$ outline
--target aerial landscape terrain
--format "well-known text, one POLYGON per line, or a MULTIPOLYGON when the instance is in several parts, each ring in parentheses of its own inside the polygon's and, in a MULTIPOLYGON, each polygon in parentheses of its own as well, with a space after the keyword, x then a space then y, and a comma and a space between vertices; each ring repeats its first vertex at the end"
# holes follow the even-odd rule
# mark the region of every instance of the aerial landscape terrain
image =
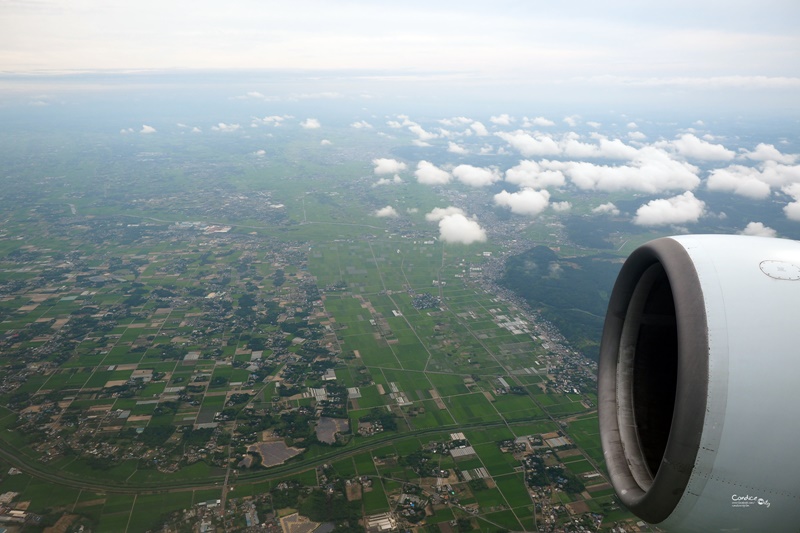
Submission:
POLYGON ((745 199, 711 190, 712 177, 764 167, 797 173, 797 165, 756 159, 760 152, 789 159, 779 137, 722 147, 689 124, 650 142, 631 124, 587 127, 582 120, 520 129, 510 116, 426 118, 363 114, 331 126, 316 118, 279 114, 228 122, 125 127, 112 134, 5 134, 2 248, 2 493, 45 522, 65 517, 94 529, 140 531, 168 522, 178 529, 200 521, 236 529, 256 522, 278 527, 282 509, 297 509, 312 520, 356 528, 362 517, 408 528, 422 522, 429 528, 452 522, 507 530, 546 529, 574 521, 593 526, 629 521, 604 476, 596 426, 595 361, 607 296, 623 258, 637 245, 658 235, 698 228, 704 232, 793 231, 777 197, 743 208, 745 199), (659 164, 682 171, 642 180, 643 167, 659 164), (546 160, 529 151, 542 144, 554 152, 546 160), (638 168, 637 181, 625 182, 630 168, 638 168))
MULTIPOLYGON (((544 89, 533 80, 477 78, 461 63, 448 76, 427 70, 324 70, 313 64, 293 69, 215 71, 181 70, 75 65, 46 72, 8 52, 0 88, 0 531, 271 531, 275 532, 656 531, 621 506, 608 480, 598 434, 596 380, 599 345, 609 294, 623 261, 638 246, 657 237, 690 232, 800 238, 800 149, 797 109, 784 106, 800 87, 797 77, 712 75, 707 85, 681 79, 572 78, 544 89), (572 94, 588 83, 592 96, 572 94)), ((0 7, 21 20, 27 16, 11 4, 0 7)))

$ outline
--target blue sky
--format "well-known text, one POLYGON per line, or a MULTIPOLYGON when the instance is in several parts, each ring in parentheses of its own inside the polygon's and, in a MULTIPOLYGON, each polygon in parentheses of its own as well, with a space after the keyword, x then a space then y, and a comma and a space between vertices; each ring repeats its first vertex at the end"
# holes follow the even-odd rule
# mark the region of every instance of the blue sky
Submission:
MULTIPOLYGON (((511 2, 481 2, 271 1, 194 1, 0 0, 0 69, 5 75, 110 71, 285 71, 322 72, 324 76, 347 71, 349 83, 382 83, 383 88, 419 82, 440 91, 485 92, 494 88, 513 99, 530 97, 559 100, 597 99, 602 105, 667 97, 677 104, 690 100, 728 105, 770 105, 796 109, 800 84, 800 3, 793 0, 639 2, 635 1, 511 2)), ((3 83, 0 91, 14 89, 3 83)))

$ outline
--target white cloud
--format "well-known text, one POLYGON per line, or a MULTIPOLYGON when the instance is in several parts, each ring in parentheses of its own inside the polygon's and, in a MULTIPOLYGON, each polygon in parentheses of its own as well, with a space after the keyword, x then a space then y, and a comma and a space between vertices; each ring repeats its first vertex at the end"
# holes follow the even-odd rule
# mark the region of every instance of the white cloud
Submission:
POLYGON ((438 122, 449 127, 462 126, 469 124, 473 122, 473 120, 467 117, 459 116, 460 117, 455 117, 448 119, 440 119, 438 122))
POLYGON ((497 205, 509 208, 512 213, 533 216, 537 215, 546 209, 549 204, 550 193, 545 190, 538 191, 526 188, 514 193, 509 193, 504 190, 494 196, 494 201, 497 205))
POLYGON ((407 213, 412 214, 416 214, 418 211, 419 213, 419 208, 407 208, 407 213))
POLYGON ((563 122, 565 122, 568 126, 572 127, 576 126, 580 117, 579 115, 572 115, 563 118, 563 122))
POLYGON ((345 97, 342 93, 334 92, 300 93, 290 93, 279 96, 273 95, 266 95, 258 91, 250 91, 245 94, 232 97, 233 100, 253 100, 267 102, 289 101, 294 102, 301 100, 322 99, 337 99, 345 97))
POLYGON ((638 125, 634 122, 632 121, 627 124, 627 128, 630 129, 634 130, 638 128, 638 125))
POLYGON ((558 212, 566 212, 572 210, 572 204, 567 201, 562 201, 560 202, 553 202, 550 204, 553 209, 558 212))
POLYGON ((413 145, 421 147, 428 147, 432 146, 431 144, 425 141, 418 139, 413 139, 412 142, 413 145))
POLYGON ((566 181, 563 173, 559 170, 548 170, 541 167, 539 163, 529 160, 522 160, 516 166, 506 170, 505 174, 507 182, 519 185, 523 187, 538 189, 550 187, 561 187, 565 185, 566 181))
POLYGON ((773 188, 779 188, 793 183, 800 182, 800 165, 784 165, 771 160, 767 160, 761 163, 760 168, 749 167, 741 165, 731 165, 725 168, 712 170, 707 181, 707 186, 709 190, 730 192, 751 198, 762 199, 767 197, 773 188))
POLYGON ((285 120, 289 118, 294 118, 290 115, 284 115, 280 116, 276 115, 266 116, 262 118, 256 117, 252 117, 252 125, 271 125, 277 127, 281 125, 285 120))
POLYGON ((255 100, 269 102, 281 100, 278 97, 265 95, 260 92, 256 91, 250 91, 245 94, 233 97, 234 100, 255 100))
POLYGON ((762 165, 762 174, 769 183, 777 185, 800 182, 800 165, 785 165, 773 162, 774 161, 765 161, 762 165))
POLYGON ((202 133, 202 130, 198 127, 193 127, 191 131, 193 133, 202 133))
POLYGON ((508 126, 515 120, 509 115, 504 113, 498 116, 491 116, 490 119, 491 122, 497 125, 504 125, 508 126))
POLYGON ((453 153, 460 155, 465 155, 470 152, 465 148, 452 141, 448 141, 448 147, 447 151, 453 153))
POLYGON ((770 193, 770 185, 761 179, 761 174, 759 170, 754 168, 737 165, 733 165, 726 168, 712 170, 707 180, 706 185, 709 190, 731 192, 743 196, 756 199, 762 199, 767 197, 770 193))
POLYGON ((524 157, 539 156, 549 156, 561 154, 561 148, 555 140, 548 136, 539 134, 535 137, 521 130, 512 133, 502 132, 495 133, 495 135, 509 143, 515 149, 521 153, 524 157))
POLYGON ((642 141, 646 139, 647 137, 645 134, 639 131, 632 131, 627 134, 628 138, 634 141, 642 141))
POLYGON ((266 154, 265 150, 261 149, 260 149, 253 153, 258 157, 262 157, 266 154))
POLYGON ((561 140, 559 145, 564 155, 568 157, 577 158, 604 158, 609 159, 632 160, 636 159, 639 154, 639 149, 628 145, 618 139, 610 140, 602 135, 592 134, 597 142, 596 144, 585 143, 579 140, 579 136, 574 133, 570 133, 561 140))
POLYGON ((602 125, 601 123, 594 121, 587 121, 586 124, 595 129, 597 129, 601 127, 602 125))
POLYGON ((501 178, 497 169, 476 167, 469 165, 462 164, 454 168, 452 172, 453 176, 463 183, 473 187, 482 187, 487 186, 500 180, 501 178))
POLYGON ((372 129, 373 127, 372 125, 367 122, 363 120, 359 121, 353 122, 350 126, 356 129, 372 129))
POLYGON ((489 133, 486 127, 479 121, 474 121, 470 126, 471 130, 473 130, 477 136, 488 136, 489 133))
POLYGON ((544 161, 540 163, 543 168, 562 171, 579 189, 608 191, 633 190, 653 194, 668 190, 685 189, 694 189, 699 185, 698 168, 685 162, 675 160, 662 150, 648 146, 638 150, 636 157, 629 165, 614 166, 602 165, 586 162, 576 162, 544 161))
POLYGON ((577 133, 569 132, 557 140, 550 135, 539 133, 532 134, 519 130, 512 133, 500 132, 494 134, 507 142, 526 157, 535 156, 547 156, 562 155, 567 157, 580 159, 585 158, 592 159, 599 158, 633 160, 638 156, 641 149, 626 144, 618 139, 611 140, 604 136, 594 133, 590 136, 596 141, 592 143, 584 142, 577 133))
POLYGON ((796 200, 788 204, 783 208, 785 214, 788 219, 795 221, 800 221, 800 200, 796 200))
POLYGON ((220 122, 216 126, 212 126, 212 130, 221 132, 226 133, 230 133, 239 130, 241 126, 238 124, 229 124, 220 122))
POLYGON ((582 142, 578 134, 570 132, 557 141, 551 136, 538 133, 534 135, 521 131, 511 133, 499 132, 495 135, 505 140, 513 147, 527 156, 543 156, 550 155, 567 157, 575 159, 611 159, 630 160, 629 164, 616 166, 602 165, 585 161, 566 161, 544 160, 537 163, 521 164, 522 168, 515 167, 510 174, 512 181, 525 182, 538 172, 547 171, 561 172, 578 187, 585 190, 600 190, 611 191, 628 189, 651 193, 679 189, 694 189, 700 182, 698 168, 682 160, 674 158, 664 149, 649 145, 637 148, 626 144, 618 139, 610 139, 593 133, 594 143, 582 142))
POLYGON ((529 117, 524 117, 523 122, 523 127, 529 128, 532 127, 551 127, 556 125, 555 122, 544 117, 539 116, 532 119, 527 118, 529 117))
POLYGON ((453 206, 449 206, 445 208, 434 208, 431 212, 426 214, 425 217, 426 221, 435 222, 439 221, 448 216, 455 214, 465 215, 465 212, 461 209, 457 207, 453 206))
POLYGON ((400 172, 406 170, 407 166, 405 163, 394 159, 386 158, 377 158, 372 160, 372 164, 375 165, 374 172, 376 175, 395 174, 400 172))
POLYGON ((403 182, 402 178, 398 175, 396 175, 392 178, 382 178, 376 182, 373 186, 378 186, 382 185, 395 184, 403 183, 403 182))
POLYGON ((793 198, 793 202, 786 205, 783 209, 787 218, 794 221, 800 221, 800 183, 793 183, 782 188, 782 191, 793 198))
POLYGON ((487 238, 485 230, 481 228, 478 222, 472 219, 468 219, 464 214, 458 213, 445 216, 439 221, 440 239, 446 242, 451 243, 471 244, 475 242, 485 242, 487 238))
POLYGON ((797 155, 789 154, 783 154, 771 144, 759 143, 754 151, 747 151, 742 154, 745 158, 758 161, 772 161, 785 164, 793 164, 797 159, 797 155))
POLYGON ((597 214, 609 214, 613 216, 618 216, 620 213, 620 211, 615 204, 611 202, 607 202, 596 207, 596 208, 592 209, 592 213, 597 214))
POLYGON ((322 139, 320 142, 321 145, 324 146, 332 145, 332 143, 330 140, 326 139, 322 139))
POLYGON ((151 134, 156 132, 157 131, 154 127, 147 125, 143 125, 142 128, 139 133, 144 134, 151 134))
POLYGON ((395 218, 399 216, 398 212, 396 211, 394 207, 388 205, 384 207, 375 211, 373 216, 384 218, 395 218))
POLYGON ((134 133, 134 129, 132 128, 122 128, 120 131, 121 134, 126 135, 124 134, 134 133))
POLYGON ((321 128, 321 125, 318 119, 312 118, 307 118, 306 120, 300 123, 300 126, 305 129, 317 129, 321 128))
POLYGON ((701 139, 691 133, 684 133, 676 140, 669 142, 664 142, 656 143, 656 147, 669 148, 675 151, 682 156, 693 159, 712 161, 724 161, 733 159, 736 156, 734 152, 719 144, 714 144, 701 139))
POLYGON ((417 135, 419 141, 427 141, 439 137, 434 133, 428 132, 420 125, 415 123, 411 123, 408 127, 409 131, 417 135))
POLYGON ((441 185, 449 183, 452 177, 448 172, 439 168, 430 162, 422 160, 418 162, 417 169, 414 173, 419 183, 430 185, 441 185))
POLYGON ((633 220, 636 225, 650 226, 674 224, 683 224, 689 222, 697 222, 705 213, 705 203, 695 197, 690 190, 680 195, 665 199, 655 199, 639 207, 633 220))
POLYGON ((776 230, 766 226, 760 222, 750 222, 739 234, 746 235, 768 237, 776 237, 777 233, 776 230))

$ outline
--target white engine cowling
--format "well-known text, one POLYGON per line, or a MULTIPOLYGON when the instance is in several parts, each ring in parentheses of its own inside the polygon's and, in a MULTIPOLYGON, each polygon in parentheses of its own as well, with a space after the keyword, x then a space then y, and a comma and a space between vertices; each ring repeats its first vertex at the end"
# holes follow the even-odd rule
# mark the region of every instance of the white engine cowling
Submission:
POLYGON ((669 531, 717 531, 800 532, 800 307, 800 242, 759 237, 695 235, 656 239, 635 250, 622 267, 611 296, 603 333, 598 374, 598 404, 602 447, 612 483, 622 502, 639 517, 669 531))

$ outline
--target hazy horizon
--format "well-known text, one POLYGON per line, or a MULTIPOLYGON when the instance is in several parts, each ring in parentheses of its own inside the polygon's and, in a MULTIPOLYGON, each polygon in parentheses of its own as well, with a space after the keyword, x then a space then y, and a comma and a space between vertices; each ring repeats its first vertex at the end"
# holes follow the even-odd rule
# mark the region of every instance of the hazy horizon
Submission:
POLYGON ((743 115, 798 118, 800 81, 800 38, 796 31, 800 6, 792 1, 748 2, 684 2, 644 5, 626 0, 609 3, 575 2, 566 5, 453 3, 406 2, 399 6, 363 1, 334 2, 305 1, 297 4, 238 2, 221 8, 213 2, 109 4, 92 0, 81 2, 15 0, 0 3, 0 110, 28 105, 68 105, 81 95, 97 98, 128 90, 138 97, 150 91, 182 91, 191 99, 201 95, 228 98, 257 93, 267 102, 312 98, 316 95, 339 95, 338 100, 363 100, 388 104, 407 102, 456 112, 491 113, 551 112, 568 114, 594 112, 743 115))

